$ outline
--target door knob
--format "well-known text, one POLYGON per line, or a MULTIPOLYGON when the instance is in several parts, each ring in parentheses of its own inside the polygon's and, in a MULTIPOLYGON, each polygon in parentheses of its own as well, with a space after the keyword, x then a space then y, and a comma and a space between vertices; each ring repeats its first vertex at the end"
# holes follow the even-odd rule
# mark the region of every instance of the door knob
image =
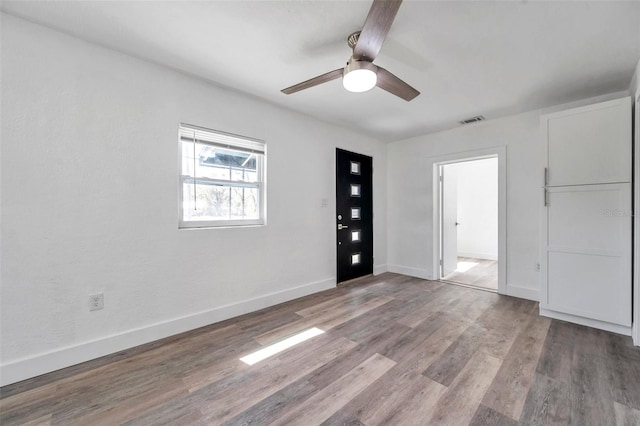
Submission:
POLYGON ((338 224, 338 230, 347 229, 348 227, 349 226, 345 226, 341 224, 338 224))

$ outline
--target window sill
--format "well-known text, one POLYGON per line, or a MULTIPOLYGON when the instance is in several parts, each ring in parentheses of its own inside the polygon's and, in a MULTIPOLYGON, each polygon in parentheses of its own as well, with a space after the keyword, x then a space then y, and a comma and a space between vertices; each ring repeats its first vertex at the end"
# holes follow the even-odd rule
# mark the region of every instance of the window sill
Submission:
POLYGON ((228 221, 230 222, 217 222, 213 223, 209 222, 180 222, 178 226, 178 230, 189 230, 212 229, 238 229, 247 228, 266 227, 266 221, 257 221, 249 223, 240 223, 234 222, 228 221))

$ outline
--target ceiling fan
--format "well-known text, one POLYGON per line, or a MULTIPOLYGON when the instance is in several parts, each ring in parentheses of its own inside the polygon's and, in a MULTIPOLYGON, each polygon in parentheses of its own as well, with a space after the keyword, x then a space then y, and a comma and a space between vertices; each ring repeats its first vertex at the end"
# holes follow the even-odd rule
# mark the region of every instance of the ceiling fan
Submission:
POLYGON ((282 90, 287 95, 342 77, 345 89, 354 92, 363 92, 371 89, 376 86, 409 102, 421 93, 384 68, 374 65, 373 62, 379 52, 401 4, 403 0, 374 0, 362 29, 349 35, 347 43, 354 52, 347 63, 346 67, 334 70, 282 90))

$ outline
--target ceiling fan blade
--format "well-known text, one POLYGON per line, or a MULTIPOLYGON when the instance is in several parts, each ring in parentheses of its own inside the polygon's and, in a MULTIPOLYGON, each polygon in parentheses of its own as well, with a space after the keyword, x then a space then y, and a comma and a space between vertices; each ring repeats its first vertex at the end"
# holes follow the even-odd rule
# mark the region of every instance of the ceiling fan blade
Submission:
POLYGON ((354 48, 353 53, 353 57, 357 60, 363 60, 371 62, 376 58, 389 31, 400 6, 403 0, 374 0, 365 22, 357 43, 354 48))
POLYGON ((411 101, 421 93, 382 67, 378 67, 377 76, 377 86, 384 90, 397 96, 407 101, 411 101))
POLYGON ((291 94, 299 91, 304 90, 317 85, 328 82, 343 76, 343 68, 340 68, 321 75, 305 81, 287 88, 280 90, 286 94, 291 94))

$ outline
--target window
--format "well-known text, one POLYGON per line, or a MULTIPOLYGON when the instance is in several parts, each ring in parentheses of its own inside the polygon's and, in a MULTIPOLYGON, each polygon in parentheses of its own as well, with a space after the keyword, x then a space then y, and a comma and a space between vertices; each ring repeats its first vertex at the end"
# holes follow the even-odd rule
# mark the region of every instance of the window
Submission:
POLYGON ((211 130, 191 125, 181 124, 179 130, 181 161, 180 188, 180 228, 224 226, 259 225, 265 224, 265 143, 258 140, 211 130))

